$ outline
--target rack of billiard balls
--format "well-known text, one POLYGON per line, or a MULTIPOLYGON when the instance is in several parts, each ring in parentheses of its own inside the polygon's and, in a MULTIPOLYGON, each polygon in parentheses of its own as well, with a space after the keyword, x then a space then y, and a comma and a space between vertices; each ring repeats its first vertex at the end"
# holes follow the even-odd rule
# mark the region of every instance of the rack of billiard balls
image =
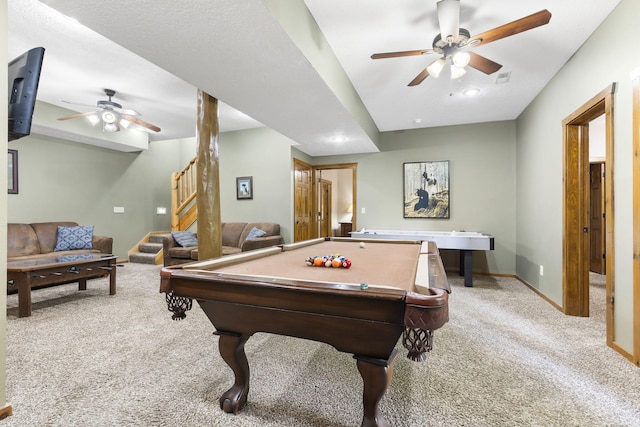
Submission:
POLYGON ((304 260, 307 266, 321 267, 342 268, 350 268, 352 264, 351 260, 339 254, 333 254, 335 255, 313 256, 308 257, 304 260))

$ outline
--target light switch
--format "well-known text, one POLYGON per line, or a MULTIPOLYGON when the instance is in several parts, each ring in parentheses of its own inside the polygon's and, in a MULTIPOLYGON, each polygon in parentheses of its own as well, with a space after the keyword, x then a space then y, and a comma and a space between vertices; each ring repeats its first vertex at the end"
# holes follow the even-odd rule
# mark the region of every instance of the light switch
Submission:
POLYGON ((114 213, 123 213, 125 212, 125 208, 123 207, 114 207, 113 210, 114 213))
POLYGON ((157 207, 156 211, 157 215, 165 215, 167 211, 165 207, 157 207))

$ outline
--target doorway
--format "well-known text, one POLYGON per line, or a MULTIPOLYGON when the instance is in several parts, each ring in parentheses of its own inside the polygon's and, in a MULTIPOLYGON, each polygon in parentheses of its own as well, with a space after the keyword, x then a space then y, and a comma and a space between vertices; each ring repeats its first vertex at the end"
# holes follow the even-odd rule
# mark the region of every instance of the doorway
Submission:
POLYGON ((356 226, 356 183, 357 163, 332 164, 313 166, 294 158, 294 242, 313 238, 340 235, 346 223, 354 227, 356 226))
POLYGON ((568 315, 581 316, 589 316, 589 282, 591 235, 590 201, 591 197, 591 167, 589 161, 589 123, 604 114, 605 127, 604 196, 604 260, 604 268, 606 272, 606 319, 607 345, 614 347, 614 301, 611 297, 614 291, 614 262, 613 167, 614 162, 613 113, 613 96, 616 84, 612 84, 590 100, 563 121, 563 290, 563 312, 568 315))
MULTIPOLYGON (((604 233, 606 228, 606 215, 604 211, 605 201, 604 181, 606 176, 605 172, 606 162, 602 161, 591 161, 589 174, 590 182, 589 207, 589 232, 590 248, 589 255, 590 259, 589 263, 591 272, 601 275, 606 275, 605 253, 606 254, 604 233)), ((593 159, 593 154, 589 156, 593 159)))
POLYGON ((330 237, 334 234, 332 233, 333 203, 333 182, 327 179, 320 178, 319 181, 320 188, 318 194, 318 202, 319 206, 318 213, 318 224, 319 228, 318 233, 318 237, 330 237))
POLYGON ((311 165, 294 158, 294 242, 306 240, 316 237, 313 233, 315 222, 313 195, 313 169, 311 165))

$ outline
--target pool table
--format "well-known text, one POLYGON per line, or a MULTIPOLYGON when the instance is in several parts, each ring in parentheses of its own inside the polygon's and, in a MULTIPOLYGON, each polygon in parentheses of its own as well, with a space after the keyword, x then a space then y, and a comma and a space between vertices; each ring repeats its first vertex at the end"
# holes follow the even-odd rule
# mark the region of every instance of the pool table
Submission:
POLYGON ((243 344, 256 332, 273 333, 327 343, 342 352, 352 353, 364 382, 362 426, 389 426, 380 412, 378 405, 391 379, 393 360, 397 352, 395 348, 400 336, 411 360, 422 361, 433 345, 433 331, 443 326, 448 320, 448 301, 449 285, 435 244, 392 240, 357 240, 346 238, 325 238, 285 245, 194 263, 163 268, 161 272, 161 292, 167 293, 167 301, 174 318, 183 318, 194 298, 216 328, 221 356, 235 374, 234 385, 220 397, 220 406, 227 413, 237 413, 246 404, 249 387, 249 367, 243 344), (352 262, 350 267, 309 266, 306 262, 308 257, 340 254, 352 262))

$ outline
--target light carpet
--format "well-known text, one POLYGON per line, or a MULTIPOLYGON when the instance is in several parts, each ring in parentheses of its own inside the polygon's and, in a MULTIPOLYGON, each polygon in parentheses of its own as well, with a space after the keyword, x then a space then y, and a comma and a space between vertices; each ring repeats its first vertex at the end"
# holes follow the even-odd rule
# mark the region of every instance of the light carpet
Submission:
MULTIPOLYGON (((17 295, 9 295, 7 327, 7 396, 15 414, 2 422, 0 427, 27 426, 359 426, 362 415, 362 382, 352 357, 321 343, 267 334, 256 334, 245 345, 252 373, 248 405, 237 415, 225 414, 219 407, 218 398, 233 383, 233 374, 220 357, 212 325, 196 304, 181 322, 170 321, 163 294, 158 293, 160 267, 128 263, 118 270, 117 295, 109 297, 107 279, 89 281, 87 291, 78 292, 76 283, 33 292, 33 316, 17 319, 17 295)), ((474 276, 474 288, 465 288, 460 277, 451 275, 450 322, 435 333, 435 346, 423 364, 409 361, 399 342, 392 381, 380 405, 385 418, 394 426, 640 426, 640 369, 606 346, 604 312, 588 318, 566 317, 515 279, 474 276)), ((593 300, 604 302, 604 287, 592 289, 593 300)))

